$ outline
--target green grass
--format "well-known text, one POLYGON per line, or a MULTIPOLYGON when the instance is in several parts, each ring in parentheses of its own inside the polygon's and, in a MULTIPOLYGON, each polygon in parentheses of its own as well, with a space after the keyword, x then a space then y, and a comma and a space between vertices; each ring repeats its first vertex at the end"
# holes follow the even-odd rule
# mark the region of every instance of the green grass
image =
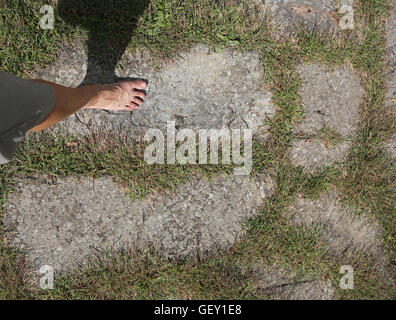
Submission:
POLYGON ((118 184, 131 190, 130 195, 132 199, 142 198, 154 189, 159 190, 170 189, 189 179, 193 175, 209 176, 219 172, 230 172, 232 166, 217 166, 213 165, 209 166, 178 165, 174 166, 162 165, 146 165, 144 158, 144 151, 147 144, 136 142, 132 146, 115 134, 92 133, 80 140, 66 135, 54 137, 50 134, 29 134, 24 144, 18 151, 13 162, 14 174, 25 175, 33 175, 41 172, 45 172, 54 178, 72 175, 87 175, 95 178, 105 175, 112 176, 118 184))
MULTIPOLYGON (((276 192, 263 206, 258 217, 249 221, 247 235, 230 250, 202 260, 164 261, 153 251, 107 253, 95 260, 88 266, 57 277, 55 291, 39 291, 29 284, 23 255, 18 251, 7 247, 0 233, 0 298, 7 299, 87 299, 107 298, 144 299, 172 298, 193 299, 257 299, 264 298, 254 284, 254 266, 262 264, 269 266, 275 263, 297 273, 332 282, 340 299, 393 299, 395 288, 390 285, 385 277, 375 271, 370 257, 357 255, 351 260, 334 258, 329 253, 320 228, 308 229, 291 226, 281 214, 299 193, 307 197, 316 197, 333 185, 341 191, 345 202, 360 212, 375 217, 382 227, 384 244, 391 261, 396 257, 396 209, 396 171, 388 161, 382 145, 395 131, 396 116, 386 113, 383 109, 386 70, 383 20, 388 12, 387 0, 357 0, 355 17, 360 27, 336 40, 316 34, 299 34, 294 42, 270 40, 268 21, 259 21, 254 7, 247 1, 227 0, 221 1, 203 0, 199 1, 153 0, 139 19, 128 49, 147 48, 158 61, 168 60, 195 43, 204 43, 218 50, 230 46, 238 50, 254 50, 260 54, 264 68, 263 85, 272 88, 274 102, 278 111, 275 117, 269 122, 271 135, 266 143, 254 142, 253 175, 272 171, 276 179, 276 192), (300 61, 322 63, 331 68, 343 64, 351 64, 361 78, 365 94, 360 110, 360 123, 346 167, 325 167, 313 175, 289 164, 286 154, 294 137, 293 128, 302 117, 302 106, 298 91, 301 83, 296 68, 300 61), (339 267, 345 263, 355 268, 355 289, 348 291, 339 290, 339 267)), ((95 177, 109 174, 117 183, 130 188, 132 200, 141 198, 154 190, 160 191, 175 187, 196 175, 207 177, 220 172, 230 172, 230 166, 147 166, 143 160, 144 145, 136 144, 132 147, 114 135, 104 137, 94 133, 82 140, 71 137, 59 137, 55 139, 45 134, 33 134, 28 137, 10 164, 0 167, 0 199, 3 204, 8 192, 12 191, 13 177, 45 172, 52 176, 87 175, 95 177)), ((58 16, 55 31, 43 31, 37 27, 39 19, 38 9, 45 1, 28 1, 0 0, 0 70, 27 76, 36 68, 43 67, 55 59, 56 50, 66 41, 80 41, 87 38, 87 32, 80 26, 70 26, 58 16)), ((318 134, 319 138, 332 146, 343 138, 328 128, 323 128, 318 134)), ((106 21, 110 30, 117 27, 113 21, 106 21)))

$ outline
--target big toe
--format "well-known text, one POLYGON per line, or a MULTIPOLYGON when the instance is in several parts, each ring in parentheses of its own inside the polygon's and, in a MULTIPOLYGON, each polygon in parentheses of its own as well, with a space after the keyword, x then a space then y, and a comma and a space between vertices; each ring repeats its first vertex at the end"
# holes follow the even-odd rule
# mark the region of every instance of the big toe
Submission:
POLYGON ((147 83, 145 81, 141 80, 134 80, 136 81, 132 81, 131 84, 134 89, 137 89, 142 90, 146 88, 147 87, 147 83))

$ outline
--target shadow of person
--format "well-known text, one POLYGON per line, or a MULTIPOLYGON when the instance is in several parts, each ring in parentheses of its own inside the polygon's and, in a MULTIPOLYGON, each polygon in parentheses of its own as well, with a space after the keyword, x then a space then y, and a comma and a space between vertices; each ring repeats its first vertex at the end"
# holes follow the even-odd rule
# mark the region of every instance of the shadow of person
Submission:
POLYGON ((79 26, 89 31, 87 73, 81 85, 97 83, 109 83, 124 80, 116 76, 115 71, 117 64, 120 60, 126 49, 136 28, 138 20, 148 5, 150 0, 59 0, 58 5, 58 11, 61 18, 67 23, 74 26, 79 26))

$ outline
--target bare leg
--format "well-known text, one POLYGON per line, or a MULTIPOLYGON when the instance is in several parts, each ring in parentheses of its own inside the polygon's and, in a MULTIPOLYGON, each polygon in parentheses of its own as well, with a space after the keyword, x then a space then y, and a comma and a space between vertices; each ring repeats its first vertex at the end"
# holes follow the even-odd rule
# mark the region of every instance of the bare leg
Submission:
POLYGON ((55 105, 52 111, 42 123, 31 129, 33 131, 37 131, 44 130, 61 121, 73 114, 82 108, 92 108, 121 111, 132 111, 142 104, 146 95, 142 90, 146 88, 147 84, 143 80, 130 81, 126 81, 114 84, 106 85, 88 85, 78 88, 70 88, 42 80, 32 80, 37 82, 49 84, 53 89, 55 93, 56 99, 55 105))

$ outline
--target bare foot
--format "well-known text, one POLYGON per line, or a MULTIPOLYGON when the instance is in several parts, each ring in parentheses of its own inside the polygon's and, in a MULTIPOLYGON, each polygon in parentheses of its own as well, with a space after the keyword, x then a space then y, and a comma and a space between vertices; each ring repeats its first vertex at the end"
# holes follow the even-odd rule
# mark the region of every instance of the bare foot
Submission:
POLYGON ((139 80, 134 81, 125 81, 108 85, 94 85, 89 87, 96 92, 95 97, 83 108, 92 108, 119 111, 131 111, 137 109, 143 102, 146 96, 146 95, 143 91, 147 86, 146 82, 139 80))

